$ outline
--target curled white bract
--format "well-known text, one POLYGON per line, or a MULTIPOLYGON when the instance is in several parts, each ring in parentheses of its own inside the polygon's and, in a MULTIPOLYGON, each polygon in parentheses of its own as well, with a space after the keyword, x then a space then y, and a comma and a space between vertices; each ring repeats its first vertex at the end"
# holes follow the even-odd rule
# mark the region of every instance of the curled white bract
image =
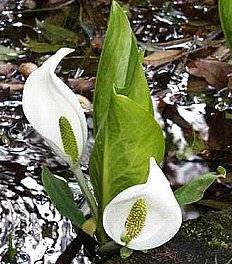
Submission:
MULTIPOLYGON (((182 214, 179 206, 171 189, 169 182, 157 164, 154 158, 150 158, 150 169, 148 179, 146 183, 133 186, 124 190, 115 197, 105 208, 103 216, 103 225, 105 230, 109 237, 119 244, 135 250, 145 250, 157 247, 167 242, 176 234, 180 227, 182 222, 182 214), (132 209, 135 204, 143 200, 146 203, 145 222, 140 224, 142 225, 138 235, 130 240, 126 243, 125 238, 127 235, 126 224, 128 221, 132 209)), ((142 219, 141 214, 139 217, 142 219)))
POLYGON ((61 117, 65 117, 71 126, 77 143, 78 155, 77 161, 79 160, 85 148, 87 137, 87 126, 85 116, 80 104, 75 94, 70 89, 55 73, 55 69, 64 56, 74 51, 73 49, 63 48, 58 51, 46 61, 38 69, 31 73, 26 82, 24 87, 22 105, 23 103, 23 110, 27 119, 31 124, 50 145, 57 155, 58 155, 72 166, 74 166, 72 158, 65 151, 62 140, 60 131, 59 120, 61 117))

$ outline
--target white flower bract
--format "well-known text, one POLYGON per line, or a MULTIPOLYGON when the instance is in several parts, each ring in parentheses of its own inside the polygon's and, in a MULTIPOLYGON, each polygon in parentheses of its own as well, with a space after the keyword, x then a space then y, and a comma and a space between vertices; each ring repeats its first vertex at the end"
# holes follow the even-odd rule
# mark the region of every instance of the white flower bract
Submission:
POLYGON ((72 166, 74 165, 71 157, 65 153, 60 131, 59 122, 60 117, 64 116, 69 121, 75 136, 77 143, 79 160, 85 148, 87 137, 87 126, 85 116, 80 104, 76 96, 65 83, 63 83, 61 79, 57 77, 54 71, 63 57, 75 50, 67 48, 62 48, 55 54, 45 61, 42 66, 30 74, 25 84, 23 94, 23 110, 28 120, 32 125, 50 145, 57 154, 72 166))
POLYGON ((105 208, 103 216, 103 225, 105 230, 109 237, 119 244, 135 250, 145 250, 157 247, 167 242, 176 234, 180 227, 182 222, 182 215, 181 210, 177 202, 167 179, 157 164, 154 158, 150 158, 150 172, 146 183, 133 186, 124 190, 115 197, 105 208), (146 201, 146 219, 139 235, 132 239, 127 243, 124 242, 122 238, 126 236, 126 222, 133 206, 140 198, 146 201))

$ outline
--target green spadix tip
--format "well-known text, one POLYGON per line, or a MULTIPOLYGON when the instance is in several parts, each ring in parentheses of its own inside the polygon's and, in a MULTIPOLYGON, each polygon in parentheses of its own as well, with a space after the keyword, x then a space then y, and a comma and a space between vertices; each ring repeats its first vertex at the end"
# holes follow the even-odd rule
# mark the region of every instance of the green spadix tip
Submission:
POLYGON ((59 119, 59 125, 61 136, 62 141, 65 153, 69 155, 74 163, 76 163, 78 160, 78 150, 77 141, 72 127, 70 123, 66 117, 65 116, 61 116, 59 119))

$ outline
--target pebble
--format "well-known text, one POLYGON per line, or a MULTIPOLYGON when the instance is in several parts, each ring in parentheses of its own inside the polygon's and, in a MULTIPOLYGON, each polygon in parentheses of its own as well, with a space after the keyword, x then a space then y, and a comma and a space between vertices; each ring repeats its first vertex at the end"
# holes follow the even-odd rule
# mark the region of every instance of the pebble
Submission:
POLYGON ((26 78, 35 70, 39 67, 35 64, 30 62, 26 63, 23 63, 19 66, 18 71, 26 78))

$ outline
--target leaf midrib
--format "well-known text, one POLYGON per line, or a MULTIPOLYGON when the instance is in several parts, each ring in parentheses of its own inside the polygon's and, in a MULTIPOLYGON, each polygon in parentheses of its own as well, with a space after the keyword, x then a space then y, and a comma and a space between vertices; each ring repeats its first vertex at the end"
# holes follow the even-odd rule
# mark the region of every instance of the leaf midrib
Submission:
POLYGON ((104 143, 103 158, 103 162, 102 179, 102 209, 104 209, 107 204, 108 199, 110 198, 108 196, 109 192, 109 168, 107 165, 109 161, 109 155, 108 138, 108 122, 105 122, 106 126, 105 127, 105 136, 104 143))

